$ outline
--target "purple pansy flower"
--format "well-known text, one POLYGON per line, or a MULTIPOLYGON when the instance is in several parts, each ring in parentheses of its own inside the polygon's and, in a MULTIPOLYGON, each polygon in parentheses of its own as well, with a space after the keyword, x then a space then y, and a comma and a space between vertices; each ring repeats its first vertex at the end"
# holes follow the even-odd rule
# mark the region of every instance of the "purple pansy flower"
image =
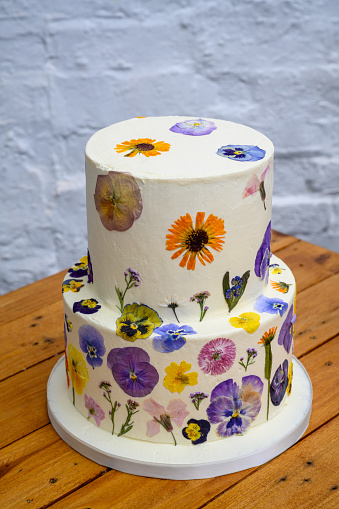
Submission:
POLYGON ((207 409, 207 413, 210 423, 215 424, 220 423, 217 429, 217 435, 221 437, 228 437, 234 434, 243 434, 248 428, 258 415, 261 408, 261 396, 263 389, 263 383, 259 377, 254 375, 250 375, 242 378, 242 386, 240 387, 231 379, 222 382, 216 386, 211 395, 211 403, 207 409))
POLYGON ((249 145, 226 145, 228 146, 223 146, 218 149, 217 155, 238 161, 255 161, 265 158, 265 150, 261 149, 257 146, 249 145))
POLYGON ((132 397, 144 397, 151 393, 159 380, 159 375, 156 369, 150 363, 150 357, 145 351, 137 347, 113 348, 109 353, 107 359, 107 366, 111 369, 115 380, 125 393, 132 397))
POLYGON ((86 359, 88 363, 93 369, 96 367, 101 366, 103 362, 102 358, 106 351, 104 344, 104 339, 102 335, 95 327, 88 325, 84 325, 80 327, 78 332, 79 336, 79 343, 81 350, 87 354, 86 359))
POLYGON ((270 250, 271 234, 271 220, 268 225, 261 245, 257 253, 255 261, 255 274, 262 280, 267 284, 268 283, 269 271, 270 250))
POLYGON ((199 118, 200 119, 194 119, 176 123, 175 125, 170 128, 170 131, 177 133, 180 133, 185 135, 200 136, 210 134, 213 130, 218 129, 213 122, 199 118))
POLYGON ((91 259, 89 251, 87 251, 88 265, 88 283, 93 283, 93 269, 91 261, 91 259))
POLYGON ((260 313, 264 312, 272 314, 280 314, 282 317, 286 311, 288 307, 287 303, 281 299, 277 298, 269 298, 263 295, 260 295, 254 304, 254 309, 260 313))
POLYGON ((84 299, 82 300, 74 303, 73 306, 73 311, 74 313, 79 312, 83 314, 92 314, 98 312, 101 307, 101 306, 96 299, 84 299))
POLYGON ((85 401, 85 406, 88 410, 88 418, 89 420, 91 416, 92 417, 94 418, 97 425, 98 426, 100 426, 101 422, 105 417, 105 414, 101 407, 97 404, 93 398, 88 396, 85 393, 84 397, 85 401))
POLYGON ((187 423, 187 425, 182 431, 183 436, 187 439, 191 441, 193 445, 197 445, 203 443, 207 441, 207 436, 210 430, 210 423, 206 420, 202 419, 198 420, 194 419, 190 419, 187 423))
POLYGON ((271 382, 270 389, 270 393, 272 404, 276 406, 279 406, 283 399, 287 388, 288 382, 288 362, 286 358, 281 366, 280 364, 277 369, 271 382))
POLYGON ((278 342, 279 345, 283 345, 287 353, 291 352, 290 351, 291 346, 293 338, 293 326, 296 320, 296 316, 293 311, 293 305, 292 305, 289 310, 284 322, 279 333, 278 342))
POLYGON ((153 339, 153 348, 158 351, 164 353, 174 352, 172 351, 178 350, 184 346, 186 342, 185 335, 192 334, 196 334, 192 327, 185 325, 181 325, 179 326, 173 323, 168 324, 160 326, 155 331, 156 333, 160 333, 160 336, 155 336, 153 339))

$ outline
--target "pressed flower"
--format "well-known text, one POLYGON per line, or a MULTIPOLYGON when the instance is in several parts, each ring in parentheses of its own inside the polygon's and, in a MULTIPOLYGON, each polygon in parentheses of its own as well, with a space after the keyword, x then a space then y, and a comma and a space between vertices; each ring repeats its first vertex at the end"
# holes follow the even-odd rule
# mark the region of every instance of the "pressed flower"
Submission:
POLYGON ((104 344, 104 339, 101 333, 94 327, 90 325, 84 325, 80 327, 78 332, 79 336, 79 343, 81 350, 87 354, 86 358, 87 362, 91 365, 93 369, 96 367, 101 366, 103 362, 102 358, 106 351, 104 344))
POLYGON ((241 276, 236 276, 232 279, 230 284, 230 276, 228 270, 225 274, 223 278, 223 291, 226 302, 230 313, 235 306, 236 306, 244 292, 247 285, 248 280, 250 276, 250 271, 248 270, 241 276))
POLYGON ((269 266, 269 270, 273 275, 280 274, 281 274, 284 269, 277 264, 270 264, 269 266))
POLYGON ((105 175, 98 175, 97 180, 94 197, 96 209, 99 214, 103 226, 108 230, 124 231, 128 230, 141 215, 143 207, 141 193, 136 181, 132 175, 128 173, 110 171, 105 175))
POLYGON ((233 317, 229 319, 230 324, 234 327, 239 328, 243 328, 247 333, 251 334, 255 332, 258 328, 260 324, 260 315, 256 313, 252 312, 246 312, 239 315, 239 317, 233 317))
POLYGON ((294 324, 296 320, 296 316, 293 311, 293 304, 289 310, 281 328, 279 334, 278 340, 278 344, 283 346, 288 354, 292 345, 294 329, 294 324))
POLYGON ((69 331, 70 333, 73 329, 73 325, 71 321, 65 313, 65 321, 68 333, 69 331))
POLYGON ((71 277, 79 278, 87 276, 88 272, 88 260, 87 256, 85 256, 80 259, 80 261, 76 263, 73 267, 71 267, 68 271, 71 277))
POLYGON ((248 366, 249 366, 255 363, 254 359, 257 357, 258 353, 256 349, 254 348, 249 348, 246 350, 247 356, 247 360, 245 365, 244 362, 244 357, 241 357, 239 362, 238 363, 243 367, 244 367, 246 373, 248 366))
POLYGON ((68 358, 69 374, 71 381, 73 389, 73 404, 75 404, 75 400, 74 389, 80 396, 89 380, 89 373, 88 368, 86 362, 81 353, 71 343, 68 347, 68 358))
POLYGON ((200 367, 204 373, 209 373, 212 375, 220 375, 230 369, 234 362, 236 354, 236 348, 234 343, 232 340, 225 338, 217 338, 205 344, 201 350, 198 357, 198 362, 200 367))
POLYGON ((263 383, 259 377, 254 375, 250 375, 242 378, 242 384, 241 388, 232 378, 222 382, 215 387, 211 394, 211 402, 207 410, 207 415, 210 423, 215 424, 219 423, 216 433, 221 437, 228 437, 234 434, 243 434, 253 422, 259 413, 261 408, 261 397, 263 389, 263 383))
POLYGON ((288 373, 288 384, 286 390, 288 396, 290 396, 292 388, 293 370, 293 362, 291 361, 289 366, 288 373))
POLYGON ((95 401, 92 397, 87 396, 85 393, 84 398, 85 402, 85 406, 88 410, 88 418, 89 420, 92 416, 93 417, 98 427, 101 425, 101 421, 105 418, 105 414, 101 407, 95 401))
POLYGON ((272 404, 276 406, 279 406, 283 399, 287 388, 288 382, 288 362, 286 358, 281 366, 280 364, 273 377, 270 388, 270 392, 272 404))
POLYGON ((261 294, 257 299, 254 304, 254 309, 261 313, 280 314, 280 316, 283 316, 287 309, 288 305, 286 302, 281 299, 277 298, 269 298, 261 294))
POLYGON ((170 131, 186 135, 199 136, 210 134, 213 130, 218 129, 213 122, 199 118, 200 119, 194 119, 188 120, 181 122, 176 123, 175 125, 170 128, 170 131))
POLYGON ((193 445, 197 445, 203 443, 207 441, 207 436, 210 430, 210 423, 206 420, 203 419, 199 420, 194 419, 190 419, 187 423, 187 425, 182 431, 183 436, 187 439, 191 441, 193 445))
POLYGON ((165 353, 172 352, 181 348, 186 344, 186 340, 184 336, 192 334, 196 334, 192 327, 184 325, 179 326, 173 323, 171 323, 157 328, 155 331, 161 335, 153 337, 153 348, 158 351, 165 353))
POLYGON ((186 409, 186 403, 179 399, 175 399, 171 400, 166 408, 151 398, 143 401, 143 407, 153 418, 152 420, 147 422, 147 431, 146 435, 149 437, 153 437, 160 432, 160 426, 162 426, 166 431, 171 433, 176 446, 176 440, 174 435, 172 421, 180 427, 181 427, 185 419, 189 413, 186 409))
POLYGON ((65 347, 64 353, 65 357, 65 368, 67 380, 67 386, 69 389, 70 385, 69 370, 69 368, 67 354, 66 349, 66 345, 65 347))
POLYGON ((125 284, 126 282, 126 287, 124 291, 120 290, 116 285, 115 289, 119 300, 120 306, 115 306, 121 311, 119 312, 123 312, 124 304, 124 299, 126 294, 128 290, 134 287, 139 287, 142 282, 141 278, 139 273, 134 270, 130 268, 129 268, 124 272, 125 284))
POLYGON ((272 352, 271 344, 275 336, 278 327, 274 327, 269 329, 269 331, 264 333, 264 334, 258 343, 265 347, 265 377, 267 381, 268 386, 267 407, 267 411, 266 416, 268 421, 269 413, 269 403, 270 383, 273 359, 272 352))
POLYGON ((162 141, 156 141, 155 139, 143 138, 141 139, 131 139, 133 140, 123 142, 115 147, 115 150, 119 153, 128 152, 124 157, 133 157, 138 154, 142 154, 147 157, 161 155, 161 152, 169 151, 171 145, 162 141))
POLYGON ((266 203, 265 205, 266 193, 264 183, 266 177, 270 169, 270 165, 268 164, 261 173, 260 180, 256 174, 253 174, 249 179, 246 185, 242 195, 243 199, 254 195, 260 191, 260 196, 263 202, 264 208, 266 211, 266 203))
POLYGON ((78 312, 84 314, 92 314, 98 312, 101 307, 101 306, 96 299, 84 299, 73 304, 73 311, 74 313, 78 312))
POLYGON ((203 320, 209 308, 208 307, 204 305, 207 298, 211 295, 210 292, 206 291, 200 291, 192 296, 190 299, 190 302, 196 302, 199 304, 200 308, 200 322, 203 320))
POLYGON ((198 391, 194 393, 192 393, 190 394, 190 398, 196 409, 199 410, 200 404, 204 399, 208 398, 209 395, 205 393, 198 391))
POLYGON ((83 282, 83 280, 72 279, 68 279, 68 280, 63 281, 62 288, 62 293, 64 293, 70 291, 74 293, 78 293, 79 292, 81 288, 85 286, 83 282))
POLYGON ((225 233, 223 220, 211 214, 205 220, 205 212, 197 212, 196 217, 195 226, 193 226, 193 222, 191 217, 188 213, 176 220, 169 231, 171 233, 166 235, 166 249, 170 251, 177 250, 170 258, 175 259, 183 255, 179 265, 181 267, 187 267, 188 270, 195 270, 196 258, 205 266, 206 262, 211 263, 214 258, 209 248, 219 251, 223 250, 224 236, 225 233))
POLYGON ((112 435, 114 434, 115 426, 115 415, 116 411, 120 408, 121 404, 117 401, 113 402, 111 398, 111 385, 108 381, 103 381, 99 384, 99 388, 103 390, 104 391, 103 395, 105 399, 109 402, 111 409, 109 412, 109 416, 112 423, 112 435))
POLYGON ((265 232, 263 240, 261 245, 257 253, 255 261, 255 273, 263 282, 264 280, 266 285, 268 281, 269 272, 268 271, 269 267, 269 263, 271 252, 270 253, 271 231, 271 221, 270 221, 265 232))
POLYGON ((177 295, 173 295, 169 297, 165 297, 160 303, 161 308, 162 307, 166 307, 172 310, 176 319, 178 323, 180 323, 176 311, 177 308, 183 305, 186 301, 185 299, 180 299, 177 295))
POLYGON ((113 348, 109 353, 107 359, 107 366, 111 369, 114 379, 125 393, 132 397, 144 397, 151 393, 159 380, 159 375, 155 367, 150 364, 150 357, 145 351, 140 348, 135 347, 113 348))
POLYGON ((125 306, 121 317, 117 319, 116 324, 117 325, 116 334, 126 340, 133 342, 137 339, 144 339, 150 336, 154 330, 162 324, 162 321, 156 311, 146 305, 134 303, 125 306))
POLYGON ((289 287, 292 285, 281 281, 277 282, 273 281, 270 281, 272 287, 278 291, 282 293, 288 293, 289 289, 289 287))
POLYGON ((125 421, 122 425, 119 434, 118 432, 118 436, 120 436, 124 435, 130 431, 133 427, 135 421, 131 421, 132 416, 139 412, 140 411, 136 409, 140 406, 138 402, 129 399, 126 404, 125 407, 127 412, 127 416, 125 421))
POLYGON ((218 155, 237 161, 245 162, 250 161, 256 161, 264 158, 266 152, 262 149, 257 146, 249 145, 226 145, 228 146, 223 146, 218 149, 217 154, 218 155))
POLYGON ((165 387, 173 393, 176 392, 180 393, 184 390, 186 386, 195 386, 198 382, 198 373, 194 372, 188 373, 191 368, 191 364, 184 361, 182 361, 179 366, 177 363, 173 362, 169 366, 165 368, 166 375, 163 382, 165 387))
POLYGON ((93 268, 92 266, 90 254, 88 250, 87 249, 88 266, 88 283, 93 283, 93 268))

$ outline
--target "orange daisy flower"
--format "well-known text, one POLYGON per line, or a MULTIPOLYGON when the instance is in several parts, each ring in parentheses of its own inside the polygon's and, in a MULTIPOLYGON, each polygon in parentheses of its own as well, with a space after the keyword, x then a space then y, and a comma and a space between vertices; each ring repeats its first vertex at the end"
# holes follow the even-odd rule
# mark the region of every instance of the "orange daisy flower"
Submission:
POLYGON ((277 327, 274 327, 269 329, 269 332, 265 332, 262 337, 259 341, 258 344, 267 345, 265 344, 270 344, 274 338, 277 330, 277 327))
POLYGON ((287 293, 289 290, 289 288, 291 285, 284 282, 280 282, 271 281, 271 286, 278 291, 282 293, 287 293))
POLYGON ((171 145, 162 141, 157 142, 153 139, 143 138, 145 139, 133 139, 129 141, 125 141, 115 147, 115 150, 119 153, 130 151, 123 157, 133 157, 138 154, 142 154, 147 157, 160 155, 162 152, 169 151, 171 145))
POLYGON ((182 255, 183 256, 179 264, 180 268, 187 266, 187 270, 195 270, 196 258, 205 266, 205 262, 211 263, 214 258, 208 247, 220 252, 223 248, 222 244, 224 243, 223 237, 226 232, 224 229, 224 222, 222 219, 210 214, 204 223, 205 213, 199 211, 196 215, 195 225, 193 228, 193 222, 191 217, 188 213, 177 220, 168 231, 172 233, 166 235, 166 250, 177 250, 170 258, 175 259, 182 255))

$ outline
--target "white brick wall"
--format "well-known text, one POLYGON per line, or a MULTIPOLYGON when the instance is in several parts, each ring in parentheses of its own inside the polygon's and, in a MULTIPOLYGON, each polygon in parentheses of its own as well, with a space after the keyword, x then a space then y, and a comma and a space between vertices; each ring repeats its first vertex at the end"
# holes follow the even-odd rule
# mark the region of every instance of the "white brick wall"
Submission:
POLYGON ((165 2, 157 0, 76 0, 70 1, 2 0, 0 7, 1 96, 0 101, 1 176, 0 201, 0 293, 4 293, 69 266, 86 251, 86 231, 84 153, 85 143, 93 132, 107 125, 130 117, 175 114, 219 117, 249 125, 267 134, 276 146, 276 162, 273 227, 339 252, 339 166, 338 162, 339 104, 339 2, 335 0, 169 0, 165 2))

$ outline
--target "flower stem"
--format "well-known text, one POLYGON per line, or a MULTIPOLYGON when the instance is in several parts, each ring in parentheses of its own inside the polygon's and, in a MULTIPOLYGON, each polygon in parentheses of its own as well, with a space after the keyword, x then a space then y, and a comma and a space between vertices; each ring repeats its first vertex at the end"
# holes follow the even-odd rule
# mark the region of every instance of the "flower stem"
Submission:
POLYGON ((175 447, 177 444, 175 437, 172 430, 169 432, 171 432, 174 442, 175 447))
POLYGON ((267 402, 267 419, 268 421, 269 413, 269 407, 270 391, 270 379, 268 379, 268 387, 267 402))
POLYGON ((74 386, 72 386, 73 400, 73 404, 75 407, 75 393, 74 386))
POLYGON ((175 307, 171 307, 171 309, 172 309, 176 319, 179 324, 180 322, 176 313, 175 307))

